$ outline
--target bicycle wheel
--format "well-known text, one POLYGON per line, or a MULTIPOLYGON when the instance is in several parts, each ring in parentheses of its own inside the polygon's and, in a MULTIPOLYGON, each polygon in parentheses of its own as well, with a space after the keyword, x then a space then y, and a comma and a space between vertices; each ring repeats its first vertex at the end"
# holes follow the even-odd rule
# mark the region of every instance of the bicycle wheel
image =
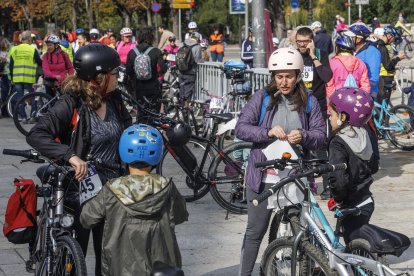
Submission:
MULTIPOLYGON (((261 263, 261 275, 272 276, 276 275, 281 276, 285 275, 289 276, 291 275, 293 243, 293 238, 284 238, 276 239, 267 247, 263 255, 261 263)), ((329 267, 328 259, 323 254, 323 253, 308 242, 303 242, 298 249, 296 260, 296 275, 305 276, 334 276, 335 274, 329 267)))
POLYGON ((17 91, 9 91, 12 93, 7 97, 6 102, 6 108, 8 113, 11 118, 13 117, 13 110, 17 100, 14 98, 17 94, 17 91))
MULTIPOLYGON (((368 241, 367 241, 363 239, 355 239, 348 244, 346 248, 346 253, 348 253, 358 255, 367 258, 375 260, 378 260, 378 254, 375 253, 371 253, 371 247, 368 241)), ((371 271, 360 268, 356 268, 352 267, 351 269, 355 276, 369 276, 374 275, 371 271)))
POLYGON ((234 143, 235 135, 235 131, 234 129, 232 130, 228 130, 219 136, 218 141, 217 143, 220 148, 224 148, 234 143))
MULTIPOLYGON (((269 244, 278 238, 285 237, 289 237, 293 236, 294 228, 292 224, 291 220, 288 216, 289 209, 293 208, 297 208, 292 206, 293 207, 286 207, 283 209, 275 213, 271 222, 269 230, 269 239, 268 237, 269 244)), ((299 221, 298 217, 295 221, 299 222, 299 221)))
POLYGON ((237 142, 224 149, 223 153, 217 154, 209 171, 209 179, 212 184, 210 188, 211 195, 219 205, 230 212, 237 214, 247 214, 247 202, 245 190, 245 169, 247 168, 247 164, 252 144, 247 142, 237 142))
POLYGON ((397 105, 389 110, 388 116, 386 116, 384 125, 388 137, 393 145, 400 149, 409 151, 414 150, 414 109, 409 106, 405 105, 397 105))
POLYGON ((410 59, 414 57, 414 42, 409 42, 407 41, 405 46, 404 48, 404 52, 408 59, 410 59))
MULTIPOLYGON (((181 166, 177 162, 167 149, 164 152, 161 162, 158 165, 156 170, 158 174, 163 175, 169 179, 171 177, 180 193, 184 197, 187 202, 191 202, 201 198, 207 194, 209 190, 209 186, 206 178, 209 165, 212 161, 213 155, 211 151, 207 156, 207 159, 202 172, 202 175, 196 176, 196 180, 194 181, 189 177, 181 166)), ((194 140, 190 140, 186 145, 196 158, 197 160, 197 165, 194 171, 197 171, 201 162, 206 149, 204 145, 194 140)))
POLYGON ((53 105, 52 96, 45 93, 37 92, 27 94, 17 101, 13 111, 13 119, 16 127, 23 135, 27 136, 30 130, 34 125, 38 121, 39 117, 44 116, 47 112, 53 105), (21 105, 23 108, 23 114, 20 114, 19 109, 21 105))
MULTIPOLYGON (((53 271, 50 273, 53 275, 67 275, 82 276, 87 275, 87 271, 85 259, 81 248, 79 244, 73 237, 66 235, 57 237, 57 250, 53 254, 52 267, 53 271)), ((39 275, 48 275, 47 266, 47 262, 45 258, 41 268, 39 275)))

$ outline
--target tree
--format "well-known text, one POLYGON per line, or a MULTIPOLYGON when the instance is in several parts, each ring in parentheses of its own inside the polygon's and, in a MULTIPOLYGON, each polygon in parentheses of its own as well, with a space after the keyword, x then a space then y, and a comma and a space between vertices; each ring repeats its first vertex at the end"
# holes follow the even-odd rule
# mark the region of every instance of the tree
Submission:
POLYGON ((33 29, 33 20, 39 18, 43 18, 51 15, 50 4, 51 0, 29 0, 25 1, 5 0, 0 1, 0 8, 9 8, 12 10, 11 15, 11 20, 15 22, 22 20, 28 22, 28 29, 33 29))

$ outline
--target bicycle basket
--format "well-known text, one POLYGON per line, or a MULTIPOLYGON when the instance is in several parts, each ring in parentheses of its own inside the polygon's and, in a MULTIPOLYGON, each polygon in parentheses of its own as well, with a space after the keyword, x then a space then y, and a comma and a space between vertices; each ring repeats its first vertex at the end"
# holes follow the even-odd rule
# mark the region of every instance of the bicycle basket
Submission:
POLYGON ((229 60, 231 61, 226 61, 224 64, 224 72, 227 79, 243 79, 245 71, 247 68, 246 64, 240 61, 235 61, 229 60))
POLYGON ((233 84, 234 88, 234 93, 238 95, 246 95, 250 94, 252 89, 250 81, 246 81, 242 80, 243 81, 237 81, 237 82, 233 84))

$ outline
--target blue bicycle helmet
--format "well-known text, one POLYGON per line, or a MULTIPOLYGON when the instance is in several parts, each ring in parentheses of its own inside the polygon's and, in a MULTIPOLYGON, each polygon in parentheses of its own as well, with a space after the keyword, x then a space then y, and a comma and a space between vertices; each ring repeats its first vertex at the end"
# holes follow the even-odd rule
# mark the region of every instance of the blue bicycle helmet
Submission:
POLYGON ((125 163, 128 164, 140 162, 145 163, 151 166, 157 165, 161 160, 164 148, 163 144, 163 140, 161 135, 159 131, 151 126, 143 124, 139 124, 131 126, 124 131, 120 139, 119 144, 119 151, 121 160, 125 163))
POLYGON ((353 24, 347 29, 350 31, 356 35, 356 36, 360 36, 364 38, 365 39, 370 36, 371 32, 365 25, 361 24, 353 24))
POLYGON ((85 30, 82 28, 77 28, 76 31, 77 36, 78 34, 85 33, 85 30))
POLYGON ((384 28, 384 35, 388 35, 387 34, 392 36, 396 38, 397 40, 401 35, 400 36, 399 31, 395 28, 391 26, 387 26, 385 27, 384 28))
POLYGON ((354 39, 346 35, 339 35, 335 41, 335 45, 340 48, 343 49, 350 50, 354 50, 355 48, 355 44, 354 39))

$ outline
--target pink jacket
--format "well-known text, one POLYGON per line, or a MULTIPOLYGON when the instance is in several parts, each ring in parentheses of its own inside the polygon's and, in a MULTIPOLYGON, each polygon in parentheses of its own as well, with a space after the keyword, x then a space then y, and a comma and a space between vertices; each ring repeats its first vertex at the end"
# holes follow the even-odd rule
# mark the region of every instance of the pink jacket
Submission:
POLYGON ((357 83, 358 87, 364 90, 369 94, 370 90, 370 82, 368 76, 368 72, 365 63, 358 58, 354 56, 350 55, 337 55, 330 60, 330 67, 333 73, 331 80, 326 84, 326 90, 327 98, 329 98, 335 90, 343 87, 349 72, 353 72, 352 73, 357 83))
POLYGON ((116 49, 120 58, 121 62, 121 63, 125 65, 127 61, 127 58, 129 51, 136 47, 136 43, 132 42, 125 44, 122 40, 120 43, 116 45, 116 49))
POLYGON ((64 52, 58 47, 53 53, 47 52, 43 55, 42 60, 42 66, 44 77, 55 78, 58 76, 62 77, 58 81, 59 86, 68 75, 73 75, 74 71, 73 66, 69 58, 68 54, 64 52))

